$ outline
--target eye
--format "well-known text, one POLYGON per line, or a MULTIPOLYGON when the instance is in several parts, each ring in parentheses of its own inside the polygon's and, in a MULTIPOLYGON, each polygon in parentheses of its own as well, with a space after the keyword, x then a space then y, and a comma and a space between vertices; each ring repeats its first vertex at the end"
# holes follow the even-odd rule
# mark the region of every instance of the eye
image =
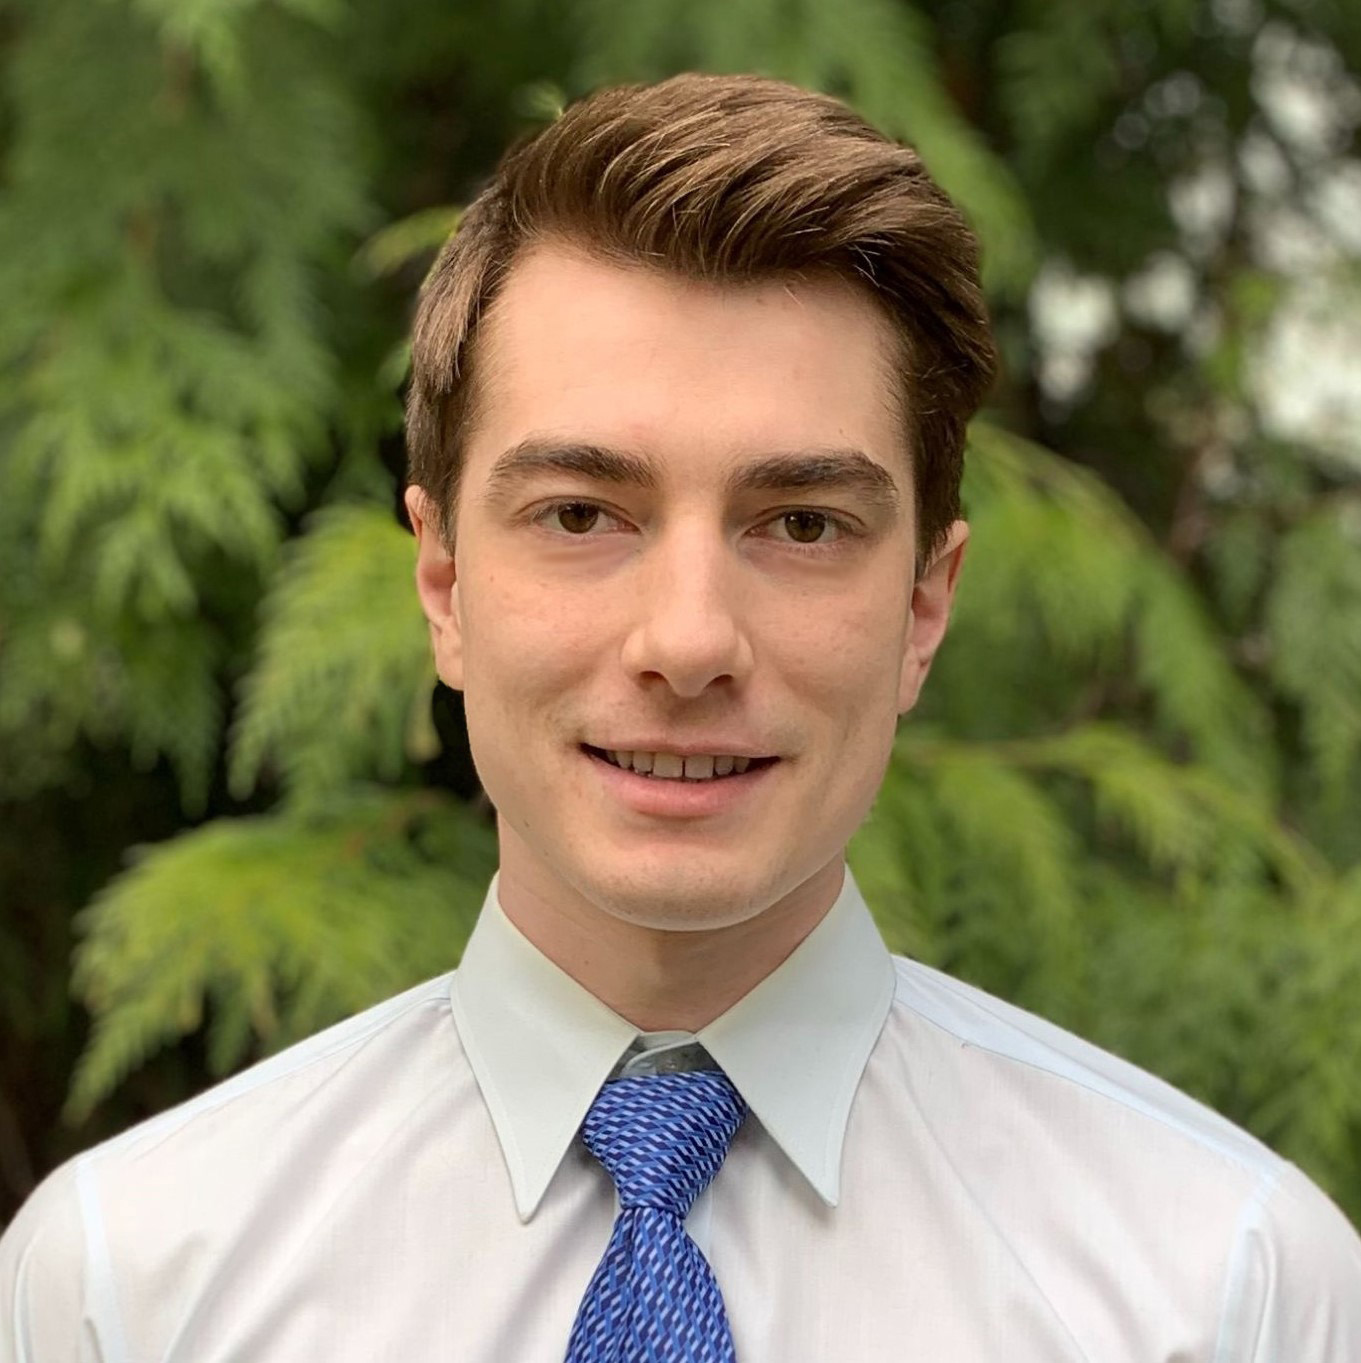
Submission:
POLYGON ((598 527, 602 517, 614 519, 596 503, 582 500, 564 500, 546 506, 534 516, 533 521, 552 531, 556 531, 572 537, 585 537, 598 527))
POLYGON ((829 513, 812 509, 796 509, 781 513, 768 524, 775 539, 811 547, 823 544, 829 544, 844 537, 849 527, 843 522, 829 513))

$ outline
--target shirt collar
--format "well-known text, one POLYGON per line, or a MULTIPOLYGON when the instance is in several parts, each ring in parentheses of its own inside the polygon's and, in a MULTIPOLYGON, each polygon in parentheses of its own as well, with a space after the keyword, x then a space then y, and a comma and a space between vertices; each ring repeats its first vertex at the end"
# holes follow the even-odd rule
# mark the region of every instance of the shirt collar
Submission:
MULTIPOLYGON (((891 959, 848 868, 840 892, 824 919, 781 965, 696 1037, 728 1076, 772 1138, 829 1206, 838 1202, 841 1148, 855 1090, 892 1001, 894 975, 891 959)), ((639 1032, 543 955, 504 915, 497 894, 499 874, 492 879, 482 911, 450 986, 454 1019, 505 1157, 518 1214, 526 1221, 533 1215, 594 1098, 639 1032)))

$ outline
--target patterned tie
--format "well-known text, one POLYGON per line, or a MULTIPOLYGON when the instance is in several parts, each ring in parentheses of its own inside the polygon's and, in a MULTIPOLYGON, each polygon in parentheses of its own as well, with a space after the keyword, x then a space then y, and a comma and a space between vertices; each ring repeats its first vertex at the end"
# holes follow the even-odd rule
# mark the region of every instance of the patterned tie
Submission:
POLYGON ((711 1267, 682 1225, 696 1198, 715 1176, 746 1113, 746 1105, 726 1076, 716 1069, 618 1079, 604 1085, 581 1127, 584 1143, 614 1179, 621 1205, 609 1244, 582 1300, 569 1342, 566 1363, 735 1363, 734 1345, 720 1292, 711 1267))

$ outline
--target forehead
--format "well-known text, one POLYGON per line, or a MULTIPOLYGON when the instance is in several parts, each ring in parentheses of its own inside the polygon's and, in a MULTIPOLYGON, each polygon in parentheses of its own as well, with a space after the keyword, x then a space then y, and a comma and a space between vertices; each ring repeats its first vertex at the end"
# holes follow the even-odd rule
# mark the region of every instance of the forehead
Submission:
POLYGON ((500 452, 530 436, 544 435, 642 450, 666 469, 698 472, 705 461, 781 449, 855 447, 892 470, 901 485, 908 481, 895 364, 898 348, 889 320, 867 294, 834 277, 782 278, 741 284, 699 282, 638 266, 610 263, 557 243, 535 247, 518 260, 479 329, 476 412, 465 447, 465 472, 474 475, 500 452))

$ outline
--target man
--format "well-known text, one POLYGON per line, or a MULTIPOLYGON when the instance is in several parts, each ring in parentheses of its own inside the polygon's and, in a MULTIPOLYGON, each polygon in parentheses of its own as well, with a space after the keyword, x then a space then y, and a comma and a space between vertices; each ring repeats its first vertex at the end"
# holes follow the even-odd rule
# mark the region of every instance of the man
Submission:
POLYGON ((499 817, 501 866, 459 970, 317 1036, 57 1171, 12 1228, 0 1253, 0 1359, 30 1363, 585 1360, 946 1360, 950 1363, 1352 1363, 1361 1358, 1361 1244, 1333 1206, 1292 1167, 1187 1097, 1047 1024, 885 950, 842 859, 884 773, 898 716, 913 706, 945 629, 968 532, 957 511, 963 430, 993 371, 972 237, 911 152, 886 141, 836 102, 769 81, 691 77, 593 96, 508 157, 432 270, 417 316, 408 422, 419 584, 441 677, 464 693, 474 760, 499 817))

